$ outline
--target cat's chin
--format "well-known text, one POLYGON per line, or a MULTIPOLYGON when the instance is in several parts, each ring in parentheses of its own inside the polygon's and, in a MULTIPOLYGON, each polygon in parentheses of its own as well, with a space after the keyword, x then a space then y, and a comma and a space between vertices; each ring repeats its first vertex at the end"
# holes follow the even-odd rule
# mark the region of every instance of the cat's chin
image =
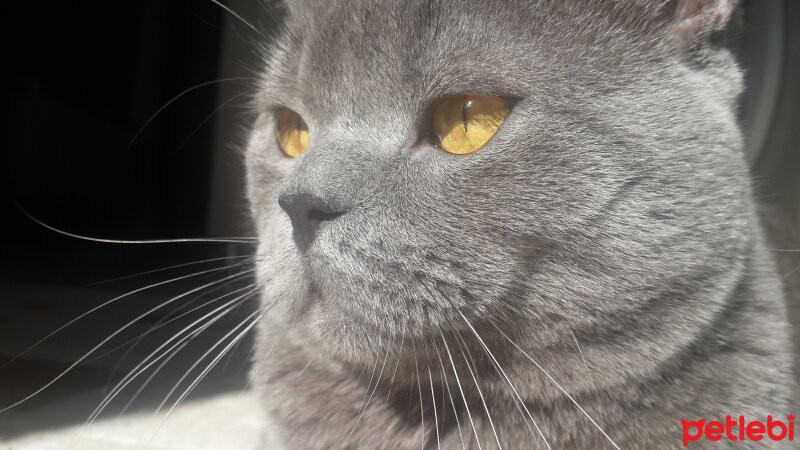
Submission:
MULTIPOLYGON (((303 251, 295 247, 288 232, 277 242, 265 247, 271 257, 261 267, 269 299, 276 299, 279 306, 272 312, 280 314, 284 323, 302 325, 311 345, 340 361, 357 364, 374 364, 375 355, 383 355, 389 349, 406 345, 405 354, 417 341, 420 347, 441 341, 441 336, 453 333, 471 337, 467 319, 476 325, 485 317, 508 317, 508 311, 495 311, 510 284, 494 272, 495 283, 485 283, 486 276, 475 274, 485 267, 437 254, 428 249, 396 244, 401 250, 387 249, 357 236, 350 237, 346 245, 324 233, 318 236, 311 247, 303 251)), ((515 264, 493 260, 488 265, 492 267, 509 267, 515 264)), ((408 352, 409 358, 420 356, 415 352, 408 352)))
POLYGON ((328 283, 322 287, 317 282, 311 282, 306 292, 306 297, 301 301, 302 307, 297 309, 293 320, 302 325, 307 330, 310 345, 327 356, 347 365, 358 366, 375 363, 376 354, 384 354, 388 350, 392 353, 402 350, 402 346, 410 345, 410 340, 406 334, 411 332, 406 328, 403 332, 396 324, 377 319, 372 311, 365 311, 358 307, 337 289, 332 289, 328 283))

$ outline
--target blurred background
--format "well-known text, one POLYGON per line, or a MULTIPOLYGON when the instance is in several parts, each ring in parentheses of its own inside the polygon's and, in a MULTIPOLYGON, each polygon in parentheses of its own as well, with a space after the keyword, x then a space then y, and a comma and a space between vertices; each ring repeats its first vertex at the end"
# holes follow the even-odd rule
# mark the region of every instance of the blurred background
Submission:
MULTIPOLYGON (((244 106, 259 61, 253 43, 263 43, 279 24, 280 12, 268 1, 142 0, 127 2, 13 2, 5 5, 2 17, 2 135, 0 141, 0 221, 5 238, 0 248, 0 409, 22 399, 64 371, 99 342, 134 319, 138 320, 46 390, 0 416, 0 448, 60 448, 64 436, 45 433, 82 425, 112 387, 160 345, 215 304, 181 317, 185 311, 249 284, 246 260, 252 246, 232 243, 114 244, 85 241, 57 233, 28 218, 21 209, 48 225, 78 235, 122 240, 252 236, 246 216, 240 150, 250 118, 244 106), (99 309, 26 352, 29 347, 70 320, 115 297, 152 284, 156 285, 99 309), (173 297, 209 283, 217 283, 153 311, 147 312, 173 297), (114 279, 167 266, 203 262, 125 279, 114 279), (152 327, 158 327, 132 348, 133 340, 152 327)), ((768 201, 789 218, 800 219, 800 19, 800 1, 752 0, 744 2, 745 36, 738 51, 746 70, 747 89, 742 98, 741 120, 759 198, 768 201)), ((249 343, 246 339, 191 394, 198 408, 170 420, 158 434, 173 439, 163 448, 246 448, 258 423, 247 415, 253 401, 246 393, 249 343)), ((252 312, 252 302, 243 304, 200 334, 162 369, 126 410, 126 417, 154 410, 188 369, 192 374, 171 397, 167 408, 207 364, 192 368, 194 362, 252 312)), ((142 433, 154 433, 160 422, 122 425, 113 421, 109 432, 84 439, 98 448, 133 448, 142 433)), ((110 405, 104 417, 117 417, 152 369, 110 405)))

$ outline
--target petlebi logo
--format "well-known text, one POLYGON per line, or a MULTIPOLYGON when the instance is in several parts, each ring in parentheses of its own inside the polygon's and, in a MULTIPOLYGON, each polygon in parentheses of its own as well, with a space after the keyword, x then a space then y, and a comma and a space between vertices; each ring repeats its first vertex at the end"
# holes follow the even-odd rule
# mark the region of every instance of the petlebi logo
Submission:
POLYGON ((794 441, 794 427, 795 415, 789 413, 786 423, 769 415, 765 421, 753 420, 748 420, 742 415, 735 418, 729 415, 722 421, 701 419, 692 421, 681 419, 682 429, 682 442, 684 447, 688 447, 689 443, 698 441, 704 438, 714 442, 724 439, 732 441, 760 441, 766 439, 774 441, 794 441))

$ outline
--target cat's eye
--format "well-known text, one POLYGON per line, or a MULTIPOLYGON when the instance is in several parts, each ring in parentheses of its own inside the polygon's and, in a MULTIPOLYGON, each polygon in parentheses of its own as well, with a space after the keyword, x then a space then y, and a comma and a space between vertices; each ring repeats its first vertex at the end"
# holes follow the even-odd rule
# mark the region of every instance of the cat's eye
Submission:
POLYGON ((465 154, 473 152, 482 147, 497 131, 511 110, 508 101, 501 97, 473 95, 461 95, 445 99, 435 107, 431 119, 431 125, 434 136, 442 150, 454 154, 465 154))
POLYGON ((299 114, 292 110, 287 108, 282 108, 279 112, 277 117, 276 136, 281 149, 286 155, 294 158, 299 156, 305 151, 309 144, 309 136, 308 127, 299 114))

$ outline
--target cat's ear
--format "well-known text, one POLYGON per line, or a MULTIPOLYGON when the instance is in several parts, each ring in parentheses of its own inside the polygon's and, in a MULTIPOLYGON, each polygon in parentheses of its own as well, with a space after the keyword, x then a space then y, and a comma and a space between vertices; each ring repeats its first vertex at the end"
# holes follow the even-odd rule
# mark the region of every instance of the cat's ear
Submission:
POLYGON ((662 13, 670 17, 674 25, 673 37, 679 47, 688 48, 695 42, 705 39, 710 33, 723 29, 730 20, 736 6, 737 0, 669 0, 664 5, 662 13))

